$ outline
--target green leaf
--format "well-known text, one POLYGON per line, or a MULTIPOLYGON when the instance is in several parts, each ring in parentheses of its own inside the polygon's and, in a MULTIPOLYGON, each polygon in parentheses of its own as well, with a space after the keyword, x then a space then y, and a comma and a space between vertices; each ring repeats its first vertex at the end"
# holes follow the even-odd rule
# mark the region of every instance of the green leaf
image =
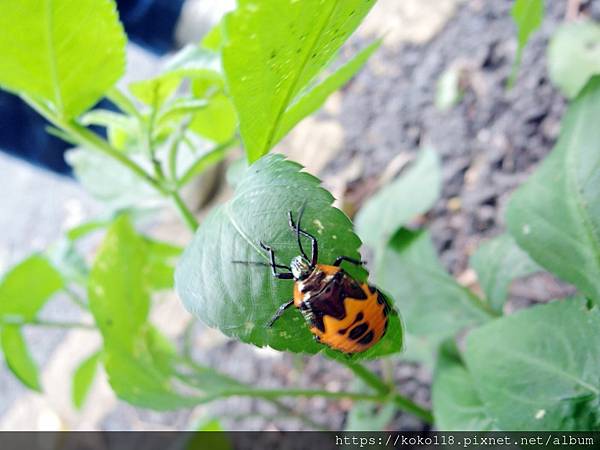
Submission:
POLYGON ((447 273, 438 260, 428 232, 417 232, 401 229, 391 240, 384 252, 380 265, 377 269, 376 281, 383 288, 390 292, 395 301, 395 306, 402 312, 407 332, 416 336, 426 336, 434 341, 453 335, 466 327, 482 323, 489 319, 490 315, 484 311, 486 307, 485 303, 466 288, 462 287, 447 273))
POLYGON ((15 376, 25 385, 31 389, 41 392, 41 386, 39 378, 39 371, 37 366, 30 354, 25 340, 22 334, 20 327, 7 325, 0 328, 0 343, 8 366, 15 376))
POLYGON ((148 258, 146 272, 148 279, 148 283, 152 290, 171 289, 174 284, 174 271, 177 260, 182 252, 182 248, 168 243, 147 239, 148 251, 148 258))
POLYGON ((467 338, 465 357, 468 369, 481 398, 501 430, 540 430, 583 431, 600 430, 600 377, 600 314, 597 307, 588 310, 585 299, 569 299, 531 308, 492 322, 473 331, 467 338))
POLYGON ((223 41, 223 22, 222 20, 214 26, 203 38, 201 42, 201 48, 217 52, 221 48, 223 41))
POLYGON ((381 40, 377 40, 361 51, 348 62, 317 85, 304 93, 290 105, 281 119, 281 123, 277 129, 273 144, 274 145, 282 139, 297 123, 320 108, 329 96, 348 82, 364 65, 372 54, 378 49, 382 42, 381 40))
POLYGON ((488 415, 483 403, 474 387, 472 378, 463 363, 453 341, 443 346, 439 354, 432 387, 432 402, 436 428, 442 431, 493 431, 493 421, 488 415))
POLYGON ((72 228, 67 231, 66 236, 68 239, 74 242, 86 236, 95 231, 106 228, 111 223, 114 218, 111 213, 110 218, 92 220, 83 223, 72 228))
MULTIPOLYGON (((278 308, 292 297, 292 281, 274 279, 268 267, 236 264, 232 261, 268 262, 268 258, 259 245, 260 240, 274 247, 278 262, 287 265, 299 252, 295 237, 287 222, 287 211, 295 213, 306 203, 302 226, 319 239, 319 263, 331 264, 340 254, 359 259, 360 239, 353 233, 351 222, 341 211, 331 206, 333 199, 330 193, 319 186, 319 180, 307 173, 300 172, 301 166, 285 159, 279 154, 267 155, 248 168, 229 202, 214 209, 197 232, 178 264, 175 276, 177 292, 189 311, 210 326, 218 328, 227 335, 258 346, 270 346, 276 349, 297 352, 316 353, 325 347, 315 342, 300 312, 291 307, 271 329, 265 326, 278 308)), ((368 352, 372 357, 382 351, 400 351, 402 343, 402 334, 398 317, 394 315, 385 338, 368 352)), ((361 281, 367 277, 365 271, 344 263, 344 269, 361 281)), ((305 240, 303 246, 310 247, 305 240)))
POLYGON ((61 275, 50 263, 47 259, 40 255, 32 255, 11 269, 0 282, 0 326, 3 316, 17 316, 26 321, 33 320, 49 298, 63 287, 63 281, 61 275))
POLYGON ((163 76, 164 74, 177 73, 181 76, 187 76, 194 78, 210 79, 216 82, 223 82, 221 74, 222 72, 220 54, 217 52, 208 50, 197 45, 187 45, 170 58, 165 65, 164 71, 159 77, 163 76))
POLYGON ((366 244, 377 250, 381 251, 396 231, 418 215, 424 213, 431 208, 439 196, 441 185, 441 171, 438 157, 435 151, 425 148, 408 171, 376 193, 361 209, 357 215, 356 220, 357 231, 366 244))
POLYGON ((156 363, 150 350, 153 334, 147 321, 150 304, 150 297, 147 273, 148 244, 135 231, 125 216, 121 216, 113 224, 108 231, 96 258, 90 275, 88 296, 90 307, 104 340, 104 363, 111 385, 118 396, 136 405, 161 409, 192 404, 192 397, 187 398, 177 393, 174 388, 172 374, 166 373, 160 365, 156 363))
POLYGON ((93 125, 101 126, 107 128, 114 126, 127 130, 131 129, 134 126, 135 122, 132 117, 123 114, 108 110, 100 109, 95 109, 82 115, 80 119, 81 124, 88 126, 93 125))
POLYGON ((133 82, 129 86, 130 91, 140 100, 147 105, 157 109, 174 95, 184 78, 201 78, 212 84, 222 86, 223 82, 220 70, 220 59, 218 54, 201 48, 195 45, 188 45, 179 51, 166 63, 163 71, 157 76, 150 79, 133 82))
POLYGON ((142 209, 153 208, 163 203, 162 195, 145 183, 135 174, 108 156, 85 148, 75 148, 66 151, 65 158, 74 171, 76 177, 90 194, 97 199, 103 202, 113 211, 131 208, 142 209))
POLYGON ((209 149, 201 155, 193 155, 194 159, 185 170, 177 182, 178 187, 182 187, 195 179, 195 177, 199 175, 210 167, 215 165, 224 160, 224 159, 228 152, 234 148, 234 141, 229 141, 215 146, 209 149))
POLYGON ((216 143, 222 143, 231 139, 234 135, 237 128, 237 117, 235 109, 230 99, 224 93, 217 93, 210 98, 206 107, 202 110, 195 113, 189 128, 198 134, 216 143))
POLYGON ((232 439, 231 434, 222 432, 226 430, 224 430, 219 420, 215 419, 209 420, 203 419, 201 423, 197 428, 197 432, 191 434, 191 436, 185 446, 184 450, 199 450, 205 448, 209 448, 212 450, 233 450, 234 446, 232 439))
POLYGON ((129 84, 129 89, 134 96, 145 104, 154 108, 158 108, 165 102, 174 95, 181 82, 182 78, 179 74, 168 72, 151 79, 138 81, 129 84))
POLYGON ((77 2, 66 0, 22 0, 3 2, 0 26, 2 33, 0 37, 0 84, 4 89, 48 103, 55 113, 66 118, 75 117, 96 103, 103 95, 123 74, 125 67, 125 50, 126 38, 118 18, 114 2, 107 0, 82 0, 77 2))
POLYGON ((600 303, 600 203, 600 128, 597 124, 597 119, 600 115, 600 77, 594 77, 570 107, 564 118, 559 139, 555 148, 529 180, 514 193, 507 210, 507 221, 509 229, 519 245, 539 264, 566 281, 575 284, 583 293, 600 303))
POLYGON ((205 99, 197 99, 189 97, 178 97, 168 102, 160 111, 156 119, 156 128, 160 131, 164 127, 174 122, 178 122, 189 114, 196 114, 208 108, 209 104, 205 99))
POLYGON ((500 313, 507 298, 510 285, 515 279, 529 275, 542 270, 524 251, 519 248, 513 238, 507 234, 503 234, 482 244, 471 258, 470 263, 477 273, 479 281, 492 308, 500 313))
POLYGON ((91 272, 88 295, 91 309, 104 341, 104 365, 112 388, 119 397, 137 406, 163 410, 190 406, 210 400, 220 390, 237 385, 234 381, 210 369, 196 368, 192 378, 199 386, 192 386, 182 370, 180 359, 174 350, 173 345, 148 322, 150 303, 150 291, 155 280, 150 276, 156 269, 156 263, 151 255, 157 245, 137 234, 126 217, 122 215, 112 224, 98 253, 91 272))
POLYGON ((225 431, 222 426, 219 420, 217 419, 210 419, 212 420, 205 421, 198 427, 198 431, 217 431, 222 432, 220 431, 225 431))
POLYGON ((548 69, 551 80, 561 91, 565 96, 572 98, 576 96, 592 76, 600 73, 600 24, 589 21, 571 23, 565 23, 554 33, 548 46, 548 69))
POLYGON ((98 364, 102 355, 101 350, 93 354, 84 360, 76 370, 73 377, 72 386, 72 398, 74 406, 78 409, 81 409, 86 399, 95 377, 98 364))
POLYGON ((88 294, 91 310, 108 348, 114 343, 129 349, 146 323, 149 310, 149 289, 146 271, 148 256, 148 246, 144 239, 136 233, 126 216, 120 216, 110 227, 98 252, 91 271, 88 287, 88 294))
POLYGON ((140 328, 132 343, 132 348, 111 344, 104 358, 104 365, 109 378, 110 384, 116 394, 122 399, 136 406, 158 410, 165 410, 189 407, 203 402, 198 393, 190 388, 186 388, 177 378, 174 362, 170 361, 166 366, 164 360, 167 356, 163 354, 153 354, 156 337, 156 330, 146 325, 140 328))
POLYGON ((240 129, 249 161, 253 162, 266 153, 276 144, 276 138, 282 136, 282 127, 287 110, 300 99, 315 78, 328 64, 341 46, 360 23, 375 2, 371 0, 334 0, 324 3, 319 0, 305 0, 300 2, 293 0, 241 0, 237 10, 227 15, 225 19, 225 42, 222 48, 223 65, 229 89, 240 120, 240 129))
POLYGON ((523 50, 529 38, 534 31, 538 29, 542 22, 544 13, 544 0, 515 0, 514 4, 511 11, 511 15, 518 30, 518 45, 517 52, 511 75, 509 82, 509 86, 513 84, 519 66, 521 61, 523 50))
POLYGON ((445 70, 439 78, 436 87, 435 106, 441 111, 446 111, 448 110, 460 102, 464 93, 460 83, 461 71, 457 67, 452 67, 445 70))

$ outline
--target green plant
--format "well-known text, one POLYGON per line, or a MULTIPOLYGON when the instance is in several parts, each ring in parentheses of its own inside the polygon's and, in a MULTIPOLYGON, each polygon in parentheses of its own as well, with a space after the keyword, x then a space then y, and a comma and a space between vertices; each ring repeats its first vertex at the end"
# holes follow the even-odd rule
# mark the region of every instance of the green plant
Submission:
MULTIPOLYGON (((186 47, 172 58, 158 76, 128 85, 128 92, 113 86, 124 72, 126 39, 111 0, 75 4, 56 0, 40 10, 36 0, 5 5, 0 23, 5 31, 0 39, 0 86, 18 95, 52 124, 49 131, 75 145, 67 157, 80 181, 109 207, 107 216, 72 229, 47 253, 31 256, 6 274, 0 285, 0 325, 3 353, 12 372, 29 388, 41 390, 37 365, 28 352, 22 328, 36 326, 85 329, 102 334, 102 349, 92 349, 73 377, 73 402, 80 408, 99 367, 103 367, 117 396, 135 405, 156 409, 183 408, 230 396, 251 396, 271 402, 286 413, 296 413, 278 401, 279 397, 318 396, 394 405, 430 422, 432 413, 406 398, 355 359, 328 350, 327 354, 352 370, 364 382, 361 390, 336 392, 319 389, 265 389, 247 385, 193 361, 187 347, 179 348, 149 321, 153 293, 173 287, 174 264, 183 249, 138 233, 136 221, 169 200, 192 232, 198 228, 198 221, 182 199, 180 189, 242 142, 250 167, 241 177, 234 197, 209 215, 182 256, 176 278, 178 290, 186 305, 208 323, 243 341, 296 352, 316 353, 321 350, 294 313, 282 319, 281 331, 263 327, 277 303, 289 293, 290 283, 273 284, 265 272, 231 265, 233 259, 262 257, 256 250, 256 239, 280 242, 289 231, 284 214, 309 199, 305 216, 308 227, 320 235, 323 259, 343 254, 356 256, 360 242, 345 214, 331 206, 332 196, 298 165, 275 155, 263 156, 303 118, 320 107, 328 96, 351 78, 380 44, 375 42, 341 65, 336 62, 338 50, 370 10, 373 0, 330 1, 323 5, 318 1, 271 0, 267 2, 242 1, 199 45, 186 47), (93 317, 93 324, 49 321, 37 317, 43 306, 58 292, 67 293, 77 306, 93 317), (105 235, 91 266, 83 259, 77 244, 94 231, 105 235), (118 111, 88 110, 104 95, 117 107, 118 111), (87 129, 89 124, 106 128, 107 139, 87 129)), ((372 358, 403 349, 401 321, 395 315, 385 339, 362 357, 372 358)), ((287 258, 295 251, 291 245, 281 249, 287 258)), ((367 274, 362 268, 353 274, 363 280, 367 274)), ((320 426, 303 417, 312 428, 320 426)))
MULTIPOLYGON (((376 194, 357 215, 355 235, 350 219, 331 205, 333 196, 299 165, 269 151, 303 118, 318 109, 331 93, 351 78, 380 44, 375 41, 343 65, 335 64, 337 52, 371 8, 374 0, 266 0, 244 0, 199 44, 180 51, 157 77, 130 85, 127 92, 113 86, 124 70, 125 38, 111 1, 49 2, 41 14, 35 0, 7 4, 0 19, 0 55, 0 86, 20 96, 53 124, 50 131, 75 145, 69 159, 82 183, 108 204, 107 216, 72 229, 46 253, 31 256, 11 269, 0 282, 0 335, 3 353, 11 370, 28 388, 41 390, 38 372, 21 331, 26 327, 82 328, 102 335, 102 348, 92 348, 73 376, 73 402, 80 408, 99 367, 103 367, 117 396, 134 405, 158 410, 184 408, 232 396, 252 397, 273 403, 284 414, 299 415, 279 398, 316 397, 354 400, 347 429, 383 428, 396 410, 406 411, 443 429, 599 429, 600 316, 598 312, 600 259, 600 133, 594 121, 600 114, 600 77, 572 77, 564 67, 554 73, 569 93, 578 94, 567 112, 555 151, 514 195, 507 212, 508 233, 483 245, 471 259, 484 295, 459 285, 440 264, 428 232, 411 226, 415 216, 424 214, 436 202, 441 186, 440 163, 434 151, 426 148, 405 174, 376 194), (298 254, 285 217, 288 210, 296 211, 306 203, 304 226, 320 238, 321 260, 327 262, 342 254, 358 258, 361 238, 376 252, 371 277, 386 292, 400 315, 395 316, 384 339, 367 352, 349 357, 328 349, 321 353, 350 369, 357 378, 352 391, 253 387, 193 360, 188 343, 178 347, 150 321, 154 293, 174 287, 189 311, 224 334, 248 343, 296 353, 315 354, 324 349, 313 341, 297 310, 289 310, 272 330, 263 327, 278 306, 291 296, 291 282, 275 281, 264 268, 233 265, 232 260, 262 261, 258 240, 275 244, 283 262, 298 254), (242 143, 249 167, 238 167, 232 199, 214 208, 201 225, 182 199, 181 189, 242 143), (360 361, 386 357, 422 362, 436 368, 432 390, 433 412, 401 395, 388 376, 383 378, 360 361), (578 288, 578 296, 503 315, 512 279, 546 269, 578 288), (185 249, 142 235, 136 221, 169 201, 195 236, 185 249), (66 294, 94 323, 48 321, 38 316, 43 307, 58 291, 66 294), (103 242, 89 267, 77 245, 92 232, 104 233, 103 242), (120 111, 87 110, 104 95, 113 102, 120 111), (107 139, 85 128, 92 124, 106 128, 107 139)), ((520 28, 518 61, 526 40, 541 20, 540 2, 518 2, 512 12, 520 28), (532 12, 521 4, 536 3, 532 12)), ((351 276, 364 281, 367 271, 348 266, 351 276)), ((309 428, 320 428, 310 417, 300 416, 309 428)), ((201 429, 219 428, 211 422, 201 429)))

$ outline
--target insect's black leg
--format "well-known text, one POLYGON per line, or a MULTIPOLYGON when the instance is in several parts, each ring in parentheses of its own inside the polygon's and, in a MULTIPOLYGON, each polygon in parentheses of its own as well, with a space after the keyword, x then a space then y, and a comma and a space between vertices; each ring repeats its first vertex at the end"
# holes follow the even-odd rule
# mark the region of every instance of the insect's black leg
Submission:
POLYGON ((294 300, 293 299, 281 305, 273 316, 267 324, 266 327, 271 328, 276 320, 277 320, 282 316, 286 309, 287 309, 294 304, 294 300))
POLYGON ((300 235, 303 235, 311 240, 311 257, 310 259, 312 267, 316 266, 318 259, 318 243, 316 238, 312 235, 305 231, 300 228, 300 223, 304 209, 304 204, 300 211, 297 224, 294 223, 291 210, 288 213, 289 225, 296 233, 299 246, 302 253, 305 258, 309 260, 301 245, 300 235))
POLYGON ((275 278, 282 279, 293 279, 293 273, 278 273, 276 270, 277 268, 286 267, 276 264, 275 259, 275 255, 273 249, 265 244, 261 240, 260 245, 261 247, 268 252, 270 259, 270 265, 272 274, 275 278))
POLYGON ((341 256, 336 258, 335 262, 332 264, 335 266, 340 266, 340 264, 344 261, 346 261, 358 266, 362 266, 367 262, 345 256, 341 256))
MULTIPOLYGON (((245 261, 235 260, 231 263, 237 264, 252 265, 268 267, 272 267, 270 263, 261 262, 253 261, 245 261)), ((289 270, 290 269, 286 266, 280 264, 276 264, 275 267, 279 269, 289 270)))

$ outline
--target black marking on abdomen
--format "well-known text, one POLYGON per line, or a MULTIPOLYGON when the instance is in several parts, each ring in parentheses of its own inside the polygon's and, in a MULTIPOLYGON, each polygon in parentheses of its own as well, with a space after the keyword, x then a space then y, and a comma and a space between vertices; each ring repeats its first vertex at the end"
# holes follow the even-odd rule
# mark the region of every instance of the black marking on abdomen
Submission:
POLYGON ((346 298, 350 298, 360 300, 365 300, 368 298, 366 294, 360 287, 356 281, 340 270, 325 284, 321 283, 320 289, 317 291, 311 288, 309 298, 303 300, 310 304, 314 316, 310 324, 325 333, 324 316, 330 316, 338 320, 344 320, 346 317, 346 310, 344 302, 346 298))
POLYGON ((359 312, 356 316, 353 322, 347 327, 343 329, 338 330, 338 333, 342 335, 346 334, 346 333, 351 326, 359 322, 364 319, 364 314, 361 312, 359 312))
POLYGON ((380 291, 378 291, 377 296, 377 300, 378 304, 383 305, 384 307, 383 311, 386 316, 390 311, 390 307, 388 303, 380 291))
POLYGON ((361 338, 358 342, 358 343, 362 345, 366 345, 372 342, 373 338, 374 338, 374 334, 373 330, 371 330, 361 338))
POLYGON ((351 330, 350 329, 349 337, 354 340, 356 340, 360 338, 368 329, 369 327, 367 322, 358 325, 351 330))

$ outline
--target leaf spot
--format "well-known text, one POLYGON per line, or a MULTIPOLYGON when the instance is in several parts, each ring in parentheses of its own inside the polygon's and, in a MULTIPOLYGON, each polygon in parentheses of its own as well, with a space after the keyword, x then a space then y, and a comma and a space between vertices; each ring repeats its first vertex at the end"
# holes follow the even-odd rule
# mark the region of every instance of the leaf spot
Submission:
POLYGON ((546 410, 545 409, 541 409, 537 411, 534 417, 536 418, 534 419, 540 420, 545 416, 546 412, 546 410))
POLYGON ((522 230, 523 234, 528 235, 530 234, 531 230, 531 228, 529 224, 524 224, 522 228, 522 230))
POLYGON ((316 219, 312 222, 318 227, 317 233, 320 234, 322 234, 322 232, 324 229, 324 227, 320 220, 316 219))

